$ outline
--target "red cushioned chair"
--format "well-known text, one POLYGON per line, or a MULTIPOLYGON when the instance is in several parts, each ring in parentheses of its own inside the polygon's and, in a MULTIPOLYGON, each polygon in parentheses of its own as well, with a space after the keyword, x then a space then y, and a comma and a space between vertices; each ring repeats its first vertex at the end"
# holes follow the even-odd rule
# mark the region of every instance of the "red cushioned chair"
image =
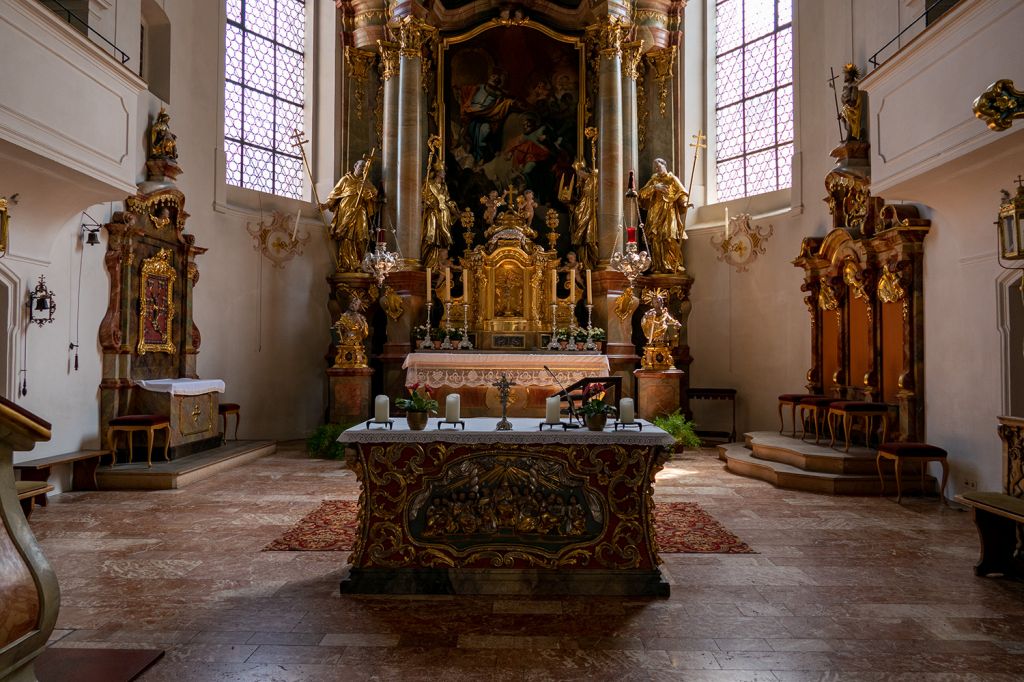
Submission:
POLYGON ((160 430, 165 430, 166 434, 164 446, 164 459, 170 462, 168 452, 171 433, 169 418, 163 415, 145 414, 132 414, 113 418, 108 422, 107 439, 112 455, 111 469, 115 466, 117 452, 115 440, 117 433, 124 432, 128 435, 129 464, 133 459, 132 442, 132 434, 137 431, 147 431, 147 466, 152 467, 152 454, 155 431, 160 430))
POLYGON ((796 410, 799 403, 803 398, 820 397, 826 397, 819 394, 791 394, 783 394, 778 396, 779 403, 778 408, 780 423, 780 434, 784 433, 783 407, 787 405, 791 407, 791 420, 793 428, 791 436, 795 438, 796 430, 796 410))
POLYGON ((880 443, 885 443, 888 433, 888 405, 884 403, 876 403, 861 401, 835 401, 828 408, 826 417, 831 438, 829 446, 833 447, 835 443, 835 429, 833 417, 842 418, 845 436, 845 452, 849 452, 851 428, 854 424, 854 420, 858 418, 864 419, 865 446, 870 448, 870 435, 872 431, 872 420, 876 417, 880 417, 882 429, 880 443))
POLYGON ((897 502, 901 502, 901 475, 902 463, 907 460, 919 463, 921 470, 921 476, 922 492, 924 488, 926 464, 931 461, 939 462, 942 468, 942 479, 939 493, 940 501, 948 505, 944 495, 948 477, 947 451, 936 446, 917 442, 894 442, 881 444, 876 457, 876 462, 881 484, 881 491, 884 496, 884 479, 882 475, 881 464, 882 459, 889 459, 894 460, 896 482, 897 486, 897 502))
POLYGON ((818 444, 820 440, 820 428, 823 424, 823 419, 827 413, 828 407, 833 403, 839 400, 835 398, 816 396, 801 398, 797 406, 799 412, 800 420, 803 425, 803 432, 800 440, 804 440, 808 431, 806 424, 809 415, 813 420, 815 436, 815 444, 818 444))

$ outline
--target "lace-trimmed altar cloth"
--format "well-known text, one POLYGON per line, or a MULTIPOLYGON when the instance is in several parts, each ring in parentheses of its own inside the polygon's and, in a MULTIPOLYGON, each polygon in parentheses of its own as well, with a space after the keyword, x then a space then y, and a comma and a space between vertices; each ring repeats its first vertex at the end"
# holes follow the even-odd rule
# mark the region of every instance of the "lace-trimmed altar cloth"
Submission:
POLYGON ((519 386, 556 386, 555 382, 545 369, 545 365, 552 371, 564 387, 586 377, 608 376, 611 372, 607 356, 602 354, 517 354, 460 352, 456 353, 409 353, 402 367, 407 370, 406 385, 411 386, 420 382, 432 387, 448 386, 454 388, 488 386, 499 380, 502 374, 519 386))
POLYGON ((200 379, 178 378, 174 379, 138 380, 134 382, 141 388, 149 391, 174 395, 200 395, 212 392, 224 393, 226 389, 225 381, 218 379, 200 379))
POLYGON ((560 428, 539 430, 540 418, 509 418, 514 428, 510 431, 496 431, 495 427, 501 418, 496 416, 465 419, 465 430, 448 427, 438 429, 437 424, 443 418, 430 418, 425 429, 417 431, 410 430, 404 418, 395 419, 391 430, 371 423, 369 428, 364 424, 353 426, 342 434, 338 441, 349 443, 434 443, 439 442, 469 444, 584 444, 589 445, 610 444, 634 446, 653 446, 672 447, 676 441, 670 434, 646 421, 637 419, 643 426, 643 430, 613 430, 610 419, 605 431, 591 431, 585 428, 566 430, 560 428))

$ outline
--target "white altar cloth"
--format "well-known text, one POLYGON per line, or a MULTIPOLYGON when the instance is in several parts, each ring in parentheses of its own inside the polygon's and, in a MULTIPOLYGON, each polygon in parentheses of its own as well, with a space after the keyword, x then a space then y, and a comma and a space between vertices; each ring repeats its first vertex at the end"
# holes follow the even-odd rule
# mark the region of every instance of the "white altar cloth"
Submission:
POLYGON ((543 367, 549 367, 562 385, 567 386, 586 377, 609 376, 611 367, 605 354, 527 354, 459 352, 455 353, 409 353, 403 363, 408 387, 420 382, 432 387, 447 386, 454 388, 469 386, 489 386, 499 380, 502 374, 520 386, 553 386, 557 384, 543 367))
POLYGON ((443 418, 430 418, 425 429, 417 431, 410 430, 404 417, 395 419, 391 429, 371 422, 368 429, 365 424, 354 426, 342 433, 338 441, 349 444, 372 443, 430 443, 437 442, 467 444, 585 444, 589 445, 606 444, 673 447, 676 442, 671 435, 647 421, 636 420, 644 426, 642 431, 634 429, 614 431, 610 420, 604 431, 593 431, 583 428, 565 430, 561 428, 539 430, 540 418, 509 418, 514 428, 510 431, 496 431, 495 428, 501 417, 478 417, 465 419, 465 430, 458 427, 445 426, 438 430, 438 423, 443 418))
POLYGON ((172 395, 199 395, 213 392, 224 393, 226 388, 225 381, 218 379, 200 379, 179 378, 173 379, 138 380, 135 382, 139 387, 152 392, 168 393, 172 395))

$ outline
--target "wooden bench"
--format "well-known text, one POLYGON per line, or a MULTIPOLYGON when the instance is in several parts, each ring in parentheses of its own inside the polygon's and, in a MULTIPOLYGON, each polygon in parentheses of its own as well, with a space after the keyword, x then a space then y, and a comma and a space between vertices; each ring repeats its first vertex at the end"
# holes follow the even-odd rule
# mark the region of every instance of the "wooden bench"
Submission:
POLYGON ((998 431, 1003 443, 1003 480, 1004 490, 1000 492, 970 492, 955 496, 955 501, 970 508, 979 535, 980 545, 980 558, 974 569, 976 576, 983 576, 996 573, 1006 576, 1024 577, 1024 418, 1003 416, 998 418, 1000 425, 998 431))
POLYGON ((53 486, 45 482, 33 481, 15 481, 18 500, 21 504, 24 515, 27 520, 30 516, 34 507, 34 503, 39 502, 40 506, 45 506, 47 493, 54 490, 53 486))
MULTIPOLYGON (((110 454, 110 450, 84 450, 45 457, 14 465, 14 470, 21 472, 21 481, 30 481, 47 482, 53 465, 70 463, 72 467, 72 475, 71 490, 97 490, 96 471, 102 457, 110 454)), ((40 506, 45 506, 45 499, 40 506)))

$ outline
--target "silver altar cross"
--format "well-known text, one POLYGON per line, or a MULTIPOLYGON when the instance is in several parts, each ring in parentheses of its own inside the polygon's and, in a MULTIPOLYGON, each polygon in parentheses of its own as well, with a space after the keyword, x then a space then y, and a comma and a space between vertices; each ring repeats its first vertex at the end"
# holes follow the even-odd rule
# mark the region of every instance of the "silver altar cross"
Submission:
POLYGON ((499 431, 512 430, 514 425, 507 419, 507 408, 509 396, 509 390, 511 386, 518 385, 514 382, 510 382, 504 372, 500 379, 492 385, 498 388, 502 409, 502 419, 496 426, 495 430, 499 431))

